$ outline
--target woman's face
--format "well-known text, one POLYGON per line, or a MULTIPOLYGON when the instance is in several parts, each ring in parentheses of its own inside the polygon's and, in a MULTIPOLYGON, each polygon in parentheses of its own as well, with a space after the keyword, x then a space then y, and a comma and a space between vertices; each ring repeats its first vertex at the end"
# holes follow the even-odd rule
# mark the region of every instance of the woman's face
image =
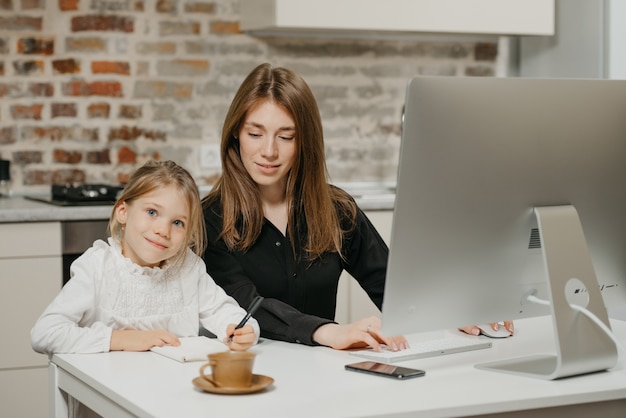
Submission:
POLYGON ((285 108, 268 99, 260 101, 250 108, 239 133, 240 151, 242 161, 248 173, 259 186, 262 193, 285 192, 287 176, 294 163, 296 151, 295 124, 292 117, 285 108))

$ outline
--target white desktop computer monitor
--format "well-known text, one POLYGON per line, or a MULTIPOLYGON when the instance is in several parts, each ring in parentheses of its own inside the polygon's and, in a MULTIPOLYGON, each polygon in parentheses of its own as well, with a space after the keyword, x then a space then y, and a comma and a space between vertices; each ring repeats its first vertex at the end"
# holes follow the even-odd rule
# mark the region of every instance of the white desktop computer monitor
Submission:
POLYGON ((612 80, 430 77, 416 77, 408 83, 387 278, 382 312, 383 332, 389 335, 406 334, 543 315, 552 315, 556 342, 556 354, 489 365, 491 369, 552 379, 604 370, 617 364, 616 344, 588 317, 571 307, 582 305, 608 326, 607 308, 620 310, 626 306, 626 81, 612 80), (526 301, 528 294, 550 302, 550 307, 526 301))

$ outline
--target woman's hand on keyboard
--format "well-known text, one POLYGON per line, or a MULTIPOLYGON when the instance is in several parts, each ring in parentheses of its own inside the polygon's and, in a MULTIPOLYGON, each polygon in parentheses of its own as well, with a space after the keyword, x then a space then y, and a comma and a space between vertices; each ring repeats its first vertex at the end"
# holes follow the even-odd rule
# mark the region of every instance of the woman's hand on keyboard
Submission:
POLYGON ((390 350, 395 351, 408 348, 408 342, 404 336, 397 336, 387 337, 381 334, 381 322, 378 317, 372 316, 347 325, 331 324, 326 324, 318 328, 313 335, 313 339, 318 343, 324 345, 337 349, 362 348, 370 346, 376 351, 381 351, 381 344, 385 344, 390 350))
MULTIPOLYGON (((459 329, 464 332, 468 334, 477 336, 480 335, 481 330, 478 326, 474 325, 472 326, 464 327, 459 329)), ((504 321, 503 323, 505 328, 509 331, 512 336, 514 333, 514 326, 513 321, 504 321)), ((498 322, 490 324, 493 329, 497 331, 499 327, 504 326, 498 322)))

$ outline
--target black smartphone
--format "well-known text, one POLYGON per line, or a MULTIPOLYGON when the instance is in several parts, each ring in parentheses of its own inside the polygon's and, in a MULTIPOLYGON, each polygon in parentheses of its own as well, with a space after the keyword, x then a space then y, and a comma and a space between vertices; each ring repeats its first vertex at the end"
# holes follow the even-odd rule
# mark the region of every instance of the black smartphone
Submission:
POLYGON ((405 379, 419 377, 426 375, 424 370, 416 369, 371 361, 363 361, 361 362, 344 365, 346 370, 355 371, 398 379, 405 379))

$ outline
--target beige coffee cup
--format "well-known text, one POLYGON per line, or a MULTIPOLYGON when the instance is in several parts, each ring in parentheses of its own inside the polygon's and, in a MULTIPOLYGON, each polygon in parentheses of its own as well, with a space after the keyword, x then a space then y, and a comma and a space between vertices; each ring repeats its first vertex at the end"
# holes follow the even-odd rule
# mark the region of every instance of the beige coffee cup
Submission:
POLYGON ((200 371, 200 375, 216 387, 221 387, 244 388, 250 386, 252 379, 252 373, 255 354, 251 352, 229 351, 214 353, 208 355, 209 361, 201 366, 200 371), (211 375, 204 374, 207 367, 211 367, 212 371, 211 375))

